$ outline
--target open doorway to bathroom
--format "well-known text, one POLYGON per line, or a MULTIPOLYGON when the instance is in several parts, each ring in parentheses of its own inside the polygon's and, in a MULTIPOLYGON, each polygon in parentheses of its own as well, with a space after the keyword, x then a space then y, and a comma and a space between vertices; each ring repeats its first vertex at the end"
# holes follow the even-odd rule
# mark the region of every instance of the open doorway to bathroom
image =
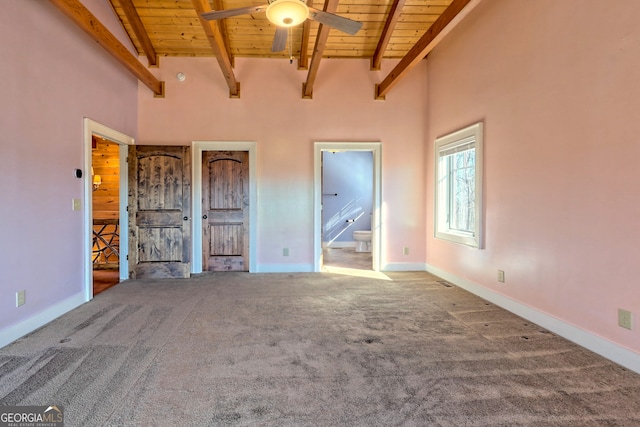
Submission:
POLYGON ((380 143, 373 142, 349 143, 331 142, 327 143, 317 142, 315 146, 314 162, 315 182, 314 254, 315 258, 315 271, 329 271, 339 269, 379 271, 380 259, 380 143))
POLYGON ((371 239, 371 219, 373 211, 373 155, 371 151, 327 150, 322 152, 322 224, 321 231, 323 251, 323 266, 368 270, 372 270, 371 239))

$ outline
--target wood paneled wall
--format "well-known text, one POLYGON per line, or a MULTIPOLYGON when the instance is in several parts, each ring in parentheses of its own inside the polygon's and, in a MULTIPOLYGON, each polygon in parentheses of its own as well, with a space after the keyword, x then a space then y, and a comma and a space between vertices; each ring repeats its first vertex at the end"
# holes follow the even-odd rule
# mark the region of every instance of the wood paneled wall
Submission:
POLYGON ((100 175, 102 183, 98 189, 93 192, 93 215, 94 219, 117 219, 119 216, 119 188, 120 170, 119 145, 94 136, 93 141, 92 159, 93 171, 95 175, 100 175))

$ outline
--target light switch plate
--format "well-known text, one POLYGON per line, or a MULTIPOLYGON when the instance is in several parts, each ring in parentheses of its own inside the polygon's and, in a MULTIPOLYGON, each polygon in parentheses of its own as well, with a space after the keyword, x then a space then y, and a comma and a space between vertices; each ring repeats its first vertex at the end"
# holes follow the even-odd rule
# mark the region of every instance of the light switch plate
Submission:
POLYGON ((79 199, 74 199, 76 198, 72 199, 72 209, 73 211, 77 211, 81 210, 81 200, 79 199))

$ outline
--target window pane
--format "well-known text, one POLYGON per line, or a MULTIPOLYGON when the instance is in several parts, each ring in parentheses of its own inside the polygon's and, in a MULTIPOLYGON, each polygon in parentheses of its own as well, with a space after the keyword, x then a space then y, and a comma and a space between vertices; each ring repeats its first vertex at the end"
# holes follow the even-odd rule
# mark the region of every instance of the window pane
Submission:
POLYGON ((475 149, 471 149, 452 155, 452 169, 451 216, 450 229, 465 232, 473 234, 475 227, 475 149))

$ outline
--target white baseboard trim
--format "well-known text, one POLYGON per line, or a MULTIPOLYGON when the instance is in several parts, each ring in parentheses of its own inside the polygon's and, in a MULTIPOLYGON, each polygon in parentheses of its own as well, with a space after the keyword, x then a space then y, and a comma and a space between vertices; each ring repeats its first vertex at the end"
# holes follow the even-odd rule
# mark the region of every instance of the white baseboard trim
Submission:
POLYGON ((476 283, 457 276, 432 265, 426 264, 426 271, 442 278, 474 294, 507 310, 544 328, 583 347, 635 372, 640 374, 640 354, 605 339, 590 332, 586 331, 527 305, 495 292, 476 283))
POLYGON ((380 270, 389 272, 398 271, 426 271, 426 263, 387 263, 382 265, 380 270))
POLYGON ((313 265, 307 264, 258 264, 256 272, 259 273, 284 273, 313 272, 314 270, 313 265))
POLYGON ((63 300, 46 309, 27 318, 14 325, 4 328, 0 332, 0 348, 1 348, 28 334, 83 304, 87 301, 85 292, 82 291, 63 300))

